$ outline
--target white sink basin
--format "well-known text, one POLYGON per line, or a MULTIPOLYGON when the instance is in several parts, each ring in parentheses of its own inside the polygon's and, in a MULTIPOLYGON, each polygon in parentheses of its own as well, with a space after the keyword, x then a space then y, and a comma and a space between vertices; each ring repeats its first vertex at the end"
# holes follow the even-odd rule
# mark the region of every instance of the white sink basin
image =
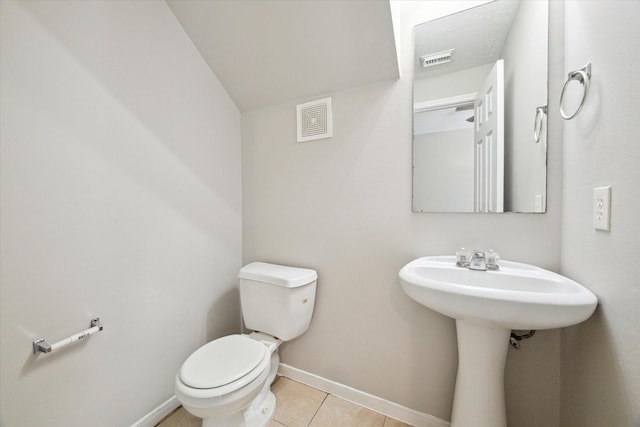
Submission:
POLYGON ((456 320, 458 351, 458 367, 451 422, 451 427, 507 427, 504 393, 504 369, 511 330, 543 329, 564 327, 579 323, 589 318, 595 309, 598 300, 594 294, 579 284, 558 274, 527 264, 505 261, 500 261, 500 271, 476 271, 458 267, 454 256, 436 256, 416 259, 402 268, 399 273, 401 284, 407 295, 422 305, 456 320))
POLYGON ((435 256, 416 259, 402 268, 399 274, 402 286, 407 295, 424 306, 455 319, 485 321, 505 328, 517 330, 559 328, 579 323, 590 317, 597 304, 597 298, 592 292, 574 281, 555 273, 531 265, 507 261, 500 261, 500 271, 478 271, 457 267, 453 256, 435 256))

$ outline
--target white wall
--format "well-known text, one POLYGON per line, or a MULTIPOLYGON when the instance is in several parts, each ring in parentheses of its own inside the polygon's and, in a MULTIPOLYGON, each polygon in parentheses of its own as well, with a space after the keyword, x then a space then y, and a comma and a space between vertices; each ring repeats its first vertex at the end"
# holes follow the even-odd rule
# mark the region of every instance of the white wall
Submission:
MULTIPOLYGON (((333 139, 296 144, 295 104, 310 100, 302 99, 242 114, 243 207, 243 261, 262 260, 314 268, 319 274, 316 305, 311 327, 305 335, 282 346, 282 362, 446 420, 450 419, 456 365, 455 327, 453 321, 413 302, 402 292, 397 277, 398 270, 410 260, 424 255, 451 254, 460 246, 497 249, 505 259, 528 262, 557 271, 559 266, 560 171, 559 118, 550 119, 549 209, 546 215, 506 214, 420 214, 411 212, 412 23, 405 19, 402 31, 401 79, 328 94, 333 97, 333 139)), ((559 409, 559 332, 541 331, 518 351, 509 352, 506 377, 508 416, 513 426, 558 426, 559 409)))
POLYGON ((2 262, 0 270, 1 426, 128 426, 173 395, 174 374, 186 356, 208 339, 239 330, 238 298, 234 289, 241 252, 240 113, 186 36, 165 2, 111 2, 1 1, 1 24, 1 240, 2 262), (101 316, 105 331, 57 354, 33 356, 30 342, 41 336, 52 342, 87 327, 92 316, 101 316))
POLYGON ((517 212, 535 212, 535 195, 545 194, 546 182, 546 136, 544 133, 539 143, 535 143, 533 132, 536 108, 547 105, 547 64, 548 29, 545 25, 548 21, 548 9, 547 2, 537 1, 521 1, 510 32, 502 53, 505 65, 505 210, 517 212))
MULTIPOLYGON (((566 122, 564 140, 564 195, 562 229, 562 273, 585 284, 597 294, 600 304, 593 317, 585 323, 562 331, 562 389, 561 426, 640 426, 640 265, 638 258, 640 247, 640 190, 640 148, 638 144, 640 131, 640 86, 636 74, 640 67, 640 1, 590 2, 568 1, 566 5, 566 72, 580 68, 590 61, 592 65, 592 87, 583 111, 573 120, 566 122), (612 186, 611 231, 597 231, 592 226, 592 189, 600 186, 612 186)), ((577 100, 568 98, 568 105, 577 100)))
POLYGON ((414 81, 413 95, 415 103, 434 100, 468 94, 477 92, 493 67, 493 64, 485 64, 479 66, 427 78, 418 79, 414 81))
POLYGON ((474 212, 474 157, 473 128, 424 134, 414 136, 413 151, 413 210, 429 212, 474 212))

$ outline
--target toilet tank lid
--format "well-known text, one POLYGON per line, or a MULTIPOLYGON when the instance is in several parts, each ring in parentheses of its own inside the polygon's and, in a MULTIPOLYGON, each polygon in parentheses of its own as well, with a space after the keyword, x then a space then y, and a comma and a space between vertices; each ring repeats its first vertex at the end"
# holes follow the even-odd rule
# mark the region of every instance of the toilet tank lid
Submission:
POLYGON ((316 271, 310 269, 286 266, 261 262, 253 262, 242 267, 239 274, 239 279, 244 279, 264 282, 279 286, 291 288, 306 285, 317 279, 317 275, 316 271))

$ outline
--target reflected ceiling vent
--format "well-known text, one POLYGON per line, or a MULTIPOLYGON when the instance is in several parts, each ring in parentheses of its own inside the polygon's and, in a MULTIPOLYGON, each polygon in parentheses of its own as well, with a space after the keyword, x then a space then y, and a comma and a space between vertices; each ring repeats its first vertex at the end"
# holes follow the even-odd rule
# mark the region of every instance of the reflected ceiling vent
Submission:
POLYGON ((451 62, 455 49, 451 49, 439 52, 426 55, 420 57, 422 67, 426 68, 432 66, 439 65, 451 62))
POLYGON ((302 142, 332 137, 332 108, 331 97, 322 99, 302 104, 297 105, 297 141, 302 142))

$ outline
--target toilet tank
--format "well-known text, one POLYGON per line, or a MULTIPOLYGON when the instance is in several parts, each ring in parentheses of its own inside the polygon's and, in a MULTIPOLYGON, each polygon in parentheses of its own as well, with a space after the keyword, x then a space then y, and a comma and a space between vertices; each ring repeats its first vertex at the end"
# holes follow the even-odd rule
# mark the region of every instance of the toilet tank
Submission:
POLYGON ((304 333, 308 329, 314 308, 317 277, 316 271, 309 269, 285 266, 260 262, 253 262, 241 268, 239 275, 239 286, 241 305, 245 326, 250 330, 263 332, 286 341, 294 338, 304 333))

